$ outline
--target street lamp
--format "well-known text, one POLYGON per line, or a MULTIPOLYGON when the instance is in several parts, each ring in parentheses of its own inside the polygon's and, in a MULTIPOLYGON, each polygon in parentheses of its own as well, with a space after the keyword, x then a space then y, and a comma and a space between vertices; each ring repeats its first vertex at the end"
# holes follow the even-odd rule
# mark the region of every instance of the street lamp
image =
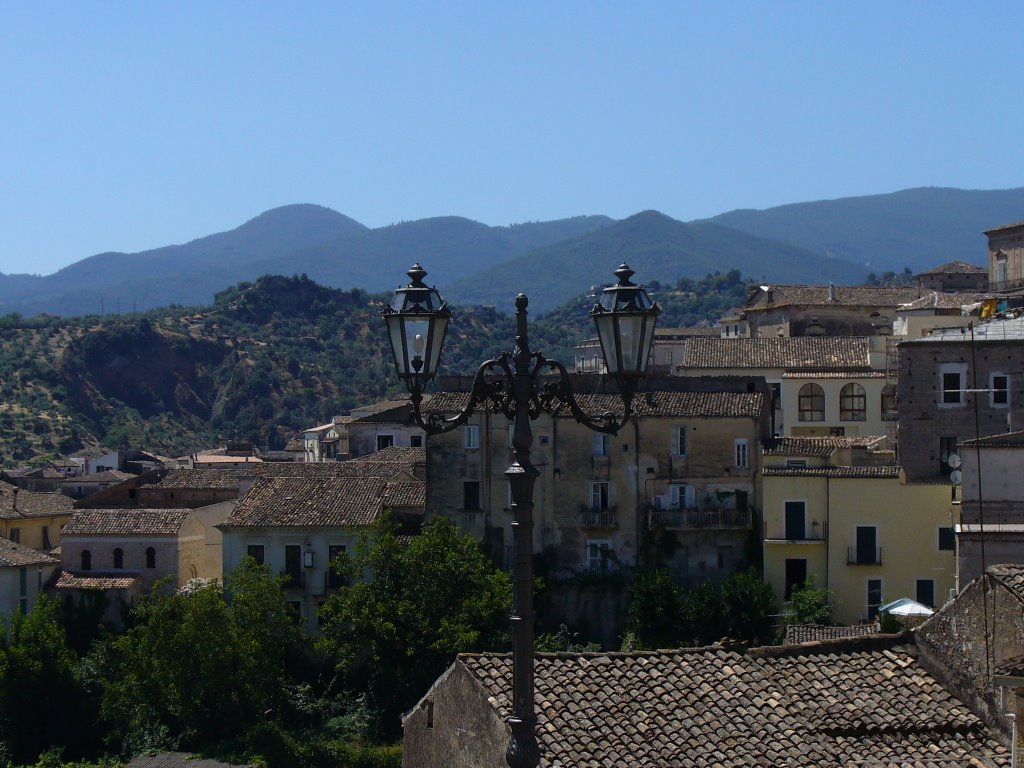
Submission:
POLYGON ((610 412, 595 417, 587 414, 578 406, 566 366, 530 351, 527 329, 527 296, 521 293, 516 298, 516 349, 484 362, 477 371, 466 407, 451 419, 438 412, 423 416, 421 409, 425 386, 437 373, 441 349, 451 312, 438 293, 424 284, 425 270, 417 263, 407 272, 411 284, 396 291, 393 302, 381 311, 388 329, 397 372, 409 388, 415 421, 429 435, 448 432, 466 423, 479 406, 503 413, 513 424, 514 461, 505 472, 512 494, 514 585, 512 610, 513 666, 512 715, 509 720, 511 736, 505 759, 510 768, 536 768, 541 757, 535 735, 534 686, 533 531, 533 489, 539 472, 529 459, 533 438, 530 422, 543 412, 551 414, 564 405, 578 422, 597 432, 616 434, 632 415, 632 403, 639 378, 646 370, 659 309, 643 288, 629 281, 634 272, 624 263, 614 273, 620 282, 604 289, 599 303, 591 310, 608 371, 617 384, 625 406, 620 419, 610 412))

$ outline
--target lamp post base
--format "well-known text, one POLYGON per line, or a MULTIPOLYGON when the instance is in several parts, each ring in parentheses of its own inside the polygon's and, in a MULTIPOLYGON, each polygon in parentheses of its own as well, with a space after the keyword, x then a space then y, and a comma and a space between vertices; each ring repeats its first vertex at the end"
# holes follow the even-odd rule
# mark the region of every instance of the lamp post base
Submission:
POLYGON ((513 717, 508 720, 512 733, 506 753, 506 762, 510 768, 537 768, 540 761, 540 751, 535 734, 536 719, 524 720, 513 717))

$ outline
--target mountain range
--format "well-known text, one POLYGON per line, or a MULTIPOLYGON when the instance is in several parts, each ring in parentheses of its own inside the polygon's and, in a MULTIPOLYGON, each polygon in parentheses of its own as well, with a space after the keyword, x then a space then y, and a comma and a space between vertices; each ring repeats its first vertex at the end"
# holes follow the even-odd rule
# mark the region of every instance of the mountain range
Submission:
POLYGON ((699 278, 711 271, 737 269, 747 278, 775 282, 860 283, 869 272, 918 271, 955 259, 982 264, 987 258, 982 230, 1024 217, 1024 188, 991 191, 921 188, 889 194, 792 204, 764 210, 735 210, 710 219, 682 222, 649 210, 621 220, 598 215, 496 227, 458 217, 429 218, 373 229, 330 209, 308 203, 269 210, 233 230, 178 244, 132 254, 109 252, 91 256, 47 276, 0 274, 0 313, 77 315, 148 310, 157 306, 208 304, 218 290, 266 274, 304 274, 326 286, 375 292, 393 289, 413 262, 419 260, 452 303, 506 306, 520 289, 530 295, 532 310, 544 312, 613 279, 611 273, 620 261, 628 261, 642 280, 673 283, 681 277, 699 278))

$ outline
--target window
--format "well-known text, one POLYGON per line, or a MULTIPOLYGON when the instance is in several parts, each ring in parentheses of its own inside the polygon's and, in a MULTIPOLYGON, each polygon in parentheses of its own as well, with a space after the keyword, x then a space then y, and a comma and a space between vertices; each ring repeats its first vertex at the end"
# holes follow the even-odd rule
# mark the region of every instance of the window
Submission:
POLYGON ((785 573, 784 600, 790 600, 794 589, 804 584, 807 580, 807 560, 802 558, 787 558, 785 562, 785 573))
POLYGON ((124 568, 124 554, 122 548, 115 548, 113 551, 113 568, 116 570, 120 570, 124 568))
POLYGON ((603 511, 609 509, 609 482, 605 481, 595 481, 590 483, 590 509, 593 511, 603 511))
POLYGON ((463 507, 465 510, 480 511, 480 481, 466 481, 464 484, 464 503, 463 507))
POLYGON ((19 568, 19 594, 23 597, 27 595, 27 567, 23 566, 19 568))
POLYGON ((611 437, 607 434, 597 433, 594 437, 594 456, 608 456, 610 453, 610 441, 611 437))
POLYGON ((10 528, 10 540, 16 543, 20 543, 20 528, 10 528))
POLYGON ((665 350, 663 354, 663 365, 671 365, 673 361, 673 354, 672 350, 665 350))
POLYGON ((749 505, 748 491, 738 490, 735 493, 735 501, 736 509, 743 512, 748 511, 749 505))
POLYGON ((48 526, 42 526, 41 530, 42 536, 42 540, 43 548, 47 550, 51 549, 52 546, 49 534, 49 530, 48 526))
POLYGON ((950 526, 946 526, 938 528, 938 551, 955 551, 955 535, 954 528, 950 526))
POLYGON ((415 448, 423 447, 423 435, 410 435, 410 447, 417 447, 415 448))
POLYGON ((717 561, 719 570, 731 570, 733 565, 733 546, 717 546, 717 561))
POLYGON ((749 467, 749 449, 748 440, 743 438, 734 440, 735 454, 735 464, 736 468, 745 469, 749 467))
POLYGON ((818 385, 811 382, 802 386, 798 393, 798 420, 802 422, 816 422, 825 420, 825 401, 824 390, 818 385))
POLYGON ((687 427, 681 426, 673 429, 672 434, 672 454, 675 456, 685 456, 687 453, 687 427))
POLYGON ((145 553, 146 569, 156 569, 156 551, 154 547, 147 547, 145 553))
POLYGON ((86 571, 91 570, 91 552, 88 550, 83 550, 81 553, 81 570, 86 571))
POLYGON ((807 467, 807 461, 804 459, 786 459, 786 467, 797 467, 802 468, 807 467))
POLYGON ((285 545, 285 570, 284 574, 286 578, 284 586, 287 588, 296 588, 302 586, 301 547, 298 545, 285 545))
POLYGON ((935 608, 935 583, 933 579, 916 579, 916 601, 931 608, 935 608))
POLYGON ((806 501, 784 501, 785 528, 785 539, 792 541, 806 540, 806 501))
POLYGON ((850 382, 843 386, 840 392, 840 420, 845 421, 866 421, 866 391, 861 385, 854 382, 850 382))
POLYGON ((853 562, 857 564, 879 564, 881 561, 879 552, 877 546, 877 526, 857 526, 855 536, 856 543, 853 562))
POLYGON ((264 545, 247 545, 247 556, 251 558, 259 565, 263 565, 265 561, 265 550, 264 545))
POLYGON ((947 363, 939 366, 939 380, 940 390, 939 403, 940 407, 950 407, 963 405, 965 401, 964 392, 967 369, 966 363, 947 363))
POLYGON ((1005 374, 995 372, 990 375, 990 405, 995 408, 1004 408, 1009 406, 1009 377, 1005 374))
POLYGON ((958 440, 957 436, 940 436, 939 455, 939 467, 938 474, 948 476, 952 469, 949 465, 948 461, 950 456, 955 454, 957 446, 958 440))
POLYGON ((377 451, 381 451, 394 445, 394 435, 390 434, 377 435, 376 441, 377 443, 377 451))
POLYGON ((670 508, 676 509, 681 508, 692 509, 696 506, 695 501, 695 489, 693 485, 679 484, 671 484, 669 487, 670 508))
POLYGON ((478 449, 480 445, 480 428, 476 425, 468 425, 463 428, 464 446, 465 449, 478 449))
POLYGON ((586 565, 589 570, 595 570, 604 571, 608 569, 610 559, 612 554, 611 543, 607 540, 587 540, 587 561, 586 565))
POLYGON ((877 617, 879 607, 882 603, 882 579, 867 579, 867 617, 872 620, 877 617))
POLYGON ((881 406, 882 418, 885 420, 894 420, 898 417, 897 400, 897 390, 895 384, 886 384, 881 391, 881 406))
POLYGON ((328 576, 328 588, 338 588, 345 585, 342 573, 336 570, 334 564, 336 559, 345 553, 347 549, 345 545, 329 545, 328 550, 329 565, 328 576))

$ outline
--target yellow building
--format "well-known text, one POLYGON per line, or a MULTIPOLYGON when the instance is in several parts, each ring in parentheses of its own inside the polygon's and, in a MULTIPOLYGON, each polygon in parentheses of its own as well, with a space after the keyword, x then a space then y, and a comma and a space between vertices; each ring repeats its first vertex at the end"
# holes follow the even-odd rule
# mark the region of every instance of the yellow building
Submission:
POLYGON ((837 623, 850 624, 874 619, 879 605, 906 596, 930 606, 941 606, 955 585, 954 509, 948 484, 907 484, 891 453, 875 449, 886 441, 880 438, 785 438, 764 452, 762 467, 763 550, 765 580, 772 585, 779 600, 788 600, 793 588, 813 576, 815 586, 829 589, 833 603, 833 618, 837 623))
POLYGON ((0 537, 45 553, 60 545, 60 531, 70 518, 73 511, 73 500, 59 493, 44 493, 21 490, 7 483, 0 483, 0 537))

